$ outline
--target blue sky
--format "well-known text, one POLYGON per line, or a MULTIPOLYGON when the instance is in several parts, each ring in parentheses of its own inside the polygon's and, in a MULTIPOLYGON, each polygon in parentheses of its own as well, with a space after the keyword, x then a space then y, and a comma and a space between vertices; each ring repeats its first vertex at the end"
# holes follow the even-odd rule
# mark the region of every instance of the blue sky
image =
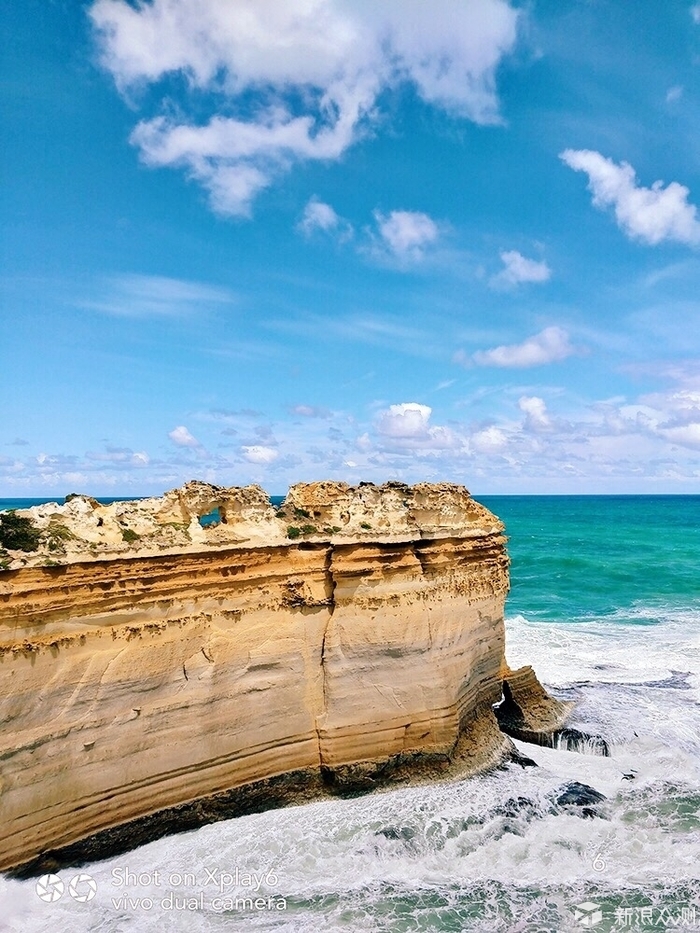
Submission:
POLYGON ((462 481, 476 494, 558 492, 699 492, 700 483, 700 94, 700 6, 684 2, 622 4, 617 0, 435 0, 430 4, 360 0, 155 0, 151 2, 24 0, 8 6, 2 62, 3 142, 0 496, 60 496, 74 490, 101 495, 158 493, 193 477, 231 486, 259 482, 274 494, 303 479, 462 481))

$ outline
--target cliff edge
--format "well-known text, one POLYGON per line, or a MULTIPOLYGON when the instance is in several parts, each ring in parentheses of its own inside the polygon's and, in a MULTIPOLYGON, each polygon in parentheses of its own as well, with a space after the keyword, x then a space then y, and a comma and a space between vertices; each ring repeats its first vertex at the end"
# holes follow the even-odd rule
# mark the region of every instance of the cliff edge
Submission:
MULTIPOLYGON (((505 665, 503 609, 509 583, 503 524, 459 485, 441 484, 357 486, 328 482, 295 485, 277 510, 260 487, 222 488, 194 481, 159 498, 103 505, 83 495, 20 512, 36 530, 36 551, 6 550, 0 575, 0 709, 3 725, 0 741, 0 815, 6 838, 0 850, 0 870, 40 871, 127 848, 169 832, 221 818, 332 793, 354 793, 394 781, 471 773, 500 761, 513 747, 498 727, 492 708, 502 698, 505 665)), ((547 722, 547 697, 537 694, 539 725, 547 722)))

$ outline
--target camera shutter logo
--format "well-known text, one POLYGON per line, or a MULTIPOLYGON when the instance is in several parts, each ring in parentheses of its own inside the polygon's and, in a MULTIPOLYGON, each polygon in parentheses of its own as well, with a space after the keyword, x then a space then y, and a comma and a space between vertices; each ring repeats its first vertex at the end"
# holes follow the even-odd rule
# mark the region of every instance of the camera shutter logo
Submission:
POLYGON ((602 910, 600 905, 590 902, 584 902, 574 907, 574 913, 576 921, 582 926, 588 928, 593 927, 602 922, 603 918, 602 910))
POLYGON ((80 873, 73 878, 69 885, 69 892, 71 896, 80 903, 85 903, 91 900, 96 895, 97 889, 97 884, 93 878, 88 874, 84 873, 80 873))
POLYGON ((35 890, 38 897, 44 901, 50 903, 58 900, 64 892, 64 884, 60 877, 54 874, 45 874, 38 879, 35 886, 35 890))

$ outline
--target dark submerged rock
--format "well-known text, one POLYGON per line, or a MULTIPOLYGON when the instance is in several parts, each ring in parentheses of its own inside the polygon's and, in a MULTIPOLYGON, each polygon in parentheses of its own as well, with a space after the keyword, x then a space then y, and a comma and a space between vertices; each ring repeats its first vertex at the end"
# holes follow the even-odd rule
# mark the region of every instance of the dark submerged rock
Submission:
POLYGON ((531 758, 520 753, 519 751, 515 750, 510 756, 508 760, 511 763, 516 764, 523 768, 532 767, 539 767, 536 761, 531 758))
POLYGON ((402 827, 398 828, 394 827, 386 827, 376 831, 375 835, 381 835, 388 839, 395 840, 410 841, 415 837, 416 831, 410 827, 402 827))
POLYGON ((585 817, 595 817, 600 815, 598 805, 607 799, 605 795, 588 785, 573 780, 562 787, 558 793, 555 802, 557 807, 571 807, 578 808, 581 815, 585 817))
POLYGON ((537 805, 531 800, 520 795, 516 798, 510 798, 502 804, 494 809, 493 814, 510 818, 525 816, 531 818, 537 815, 537 805))

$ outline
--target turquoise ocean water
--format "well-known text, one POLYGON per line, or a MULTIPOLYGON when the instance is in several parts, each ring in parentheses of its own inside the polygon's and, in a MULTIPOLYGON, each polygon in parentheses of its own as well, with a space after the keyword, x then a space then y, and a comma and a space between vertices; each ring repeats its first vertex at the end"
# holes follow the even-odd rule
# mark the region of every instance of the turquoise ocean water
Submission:
POLYGON ((293 933, 413 933, 481 931, 485 933, 638 930, 700 930, 700 496, 542 497, 481 497, 506 523, 512 564, 512 588, 506 611, 507 653, 511 667, 529 663, 557 696, 578 701, 571 724, 607 738, 611 757, 517 744, 540 767, 523 769, 515 765, 465 781, 407 788, 345 801, 320 802, 220 823, 155 842, 126 855, 84 867, 97 883, 97 895, 83 905, 66 896, 49 905, 36 898, 34 883, 0 880, 0 902, 7 930, 52 933, 57 929, 142 933, 161 931, 289 931, 293 933), (607 797, 597 816, 589 818, 554 805, 558 792, 570 780, 589 784, 607 797), (209 871, 236 875, 222 893, 233 898, 249 895, 242 872, 264 873, 258 894, 267 900, 264 909, 215 901, 209 871), (136 873, 160 873, 127 889, 113 885, 114 872, 127 868, 136 873), (171 885, 188 872, 186 883, 171 885))

